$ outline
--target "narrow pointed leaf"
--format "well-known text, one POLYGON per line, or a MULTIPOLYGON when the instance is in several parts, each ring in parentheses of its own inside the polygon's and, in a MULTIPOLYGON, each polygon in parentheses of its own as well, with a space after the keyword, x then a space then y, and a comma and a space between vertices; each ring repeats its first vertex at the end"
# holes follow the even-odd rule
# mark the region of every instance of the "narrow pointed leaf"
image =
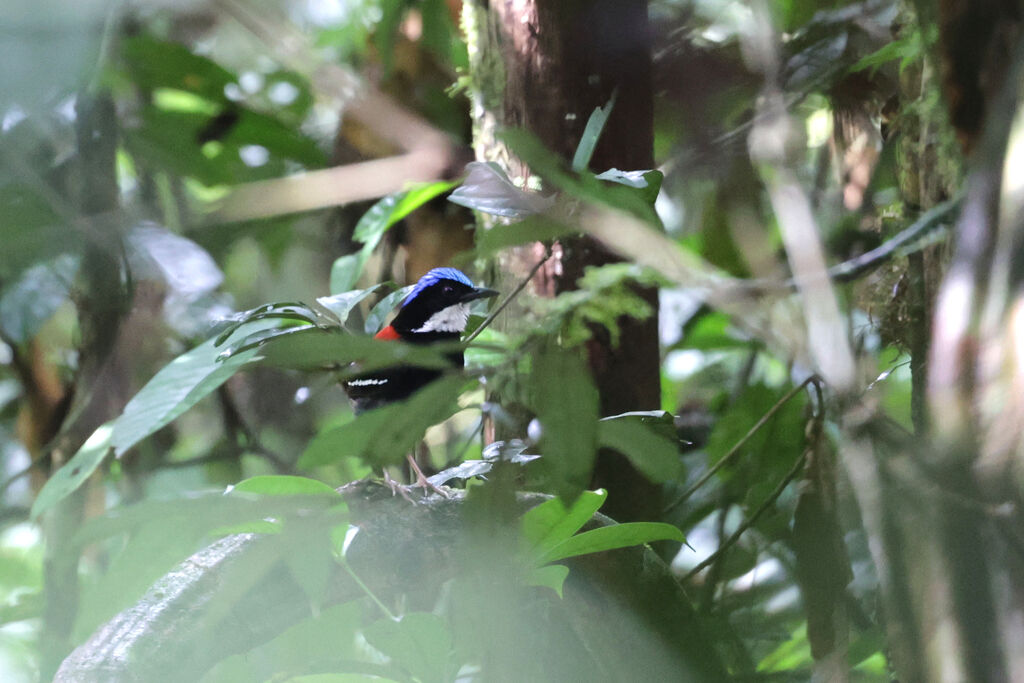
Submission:
POLYGON ((569 574, 569 570, 567 566, 556 564, 552 564, 533 568, 529 574, 525 582, 527 585, 550 588, 555 591, 559 598, 563 598, 563 589, 564 583, 569 574))
POLYGON ((577 172, 585 171, 588 166, 605 125, 614 107, 617 96, 617 89, 605 106, 595 108, 588 120, 572 162, 572 169, 577 172))
POLYGON ((580 354, 552 347, 535 358, 531 378, 531 404, 541 425, 540 451, 545 456, 539 463, 540 469, 548 475, 552 487, 564 501, 572 503, 589 482, 597 443, 598 392, 580 354))
POLYGON ((598 441, 601 446, 611 448, 625 455, 635 467, 653 482, 659 483, 676 479, 680 475, 682 467, 679 455, 679 447, 670 415, 663 413, 657 415, 626 414, 603 419, 598 423, 598 441))
POLYGON ((357 457, 372 465, 385 465, 397 463, 417 445, 427 428, 444 421, 458 410, 457 398, 466 381, 462 376, 443 377, 429 384, 406 400, 368 411, 347 424, 322 432, 315 437, 299 460, 300 467, 307 468, 333 463, 344 458, 357 457))
POLYGON ((354 308, 362 301, 378 289, 381 285, 376 285, 367 289, 347 291, 327 297, 317 297, 316 302, 332 312, 337 317, 341 324, 345 323, 354 308))
POLYGON ((540 559, 541 564, 586 554, 611 550, 664 540, 669 540, 684 543, 686 538, 677 527, 668 524, 651 522, 637 522, 613 525, 583 532, 564 541, 549 551, 540 559))
POLYGON ((372 308, 365 322, 364 331, 368 334, 374 334, 382 328, 386 319, 405 297, 411 292, 415 285, 411 285, 397 289, 386 296, 372 308))
POLYGON ((496 162, 470 162, 466 167, 468 174, 465 180, 448 198, 451 202, 467 208, 489 214, 512 219, 520 219, 544 212, 554 206, 554 198, 522 189, 515 185, 496 162))
POLYGON ((316 495, 341 496, 336 490, 325 483, 318 480, 306 477, 283 475, 262 475, 249 478, 238 483, 231 488, 231 492, 248 493, 277 496, 316 495))
POLYGON ((521 523, 523 551, 532 557, 541 557, 571 537, 588 522, 603 504, 607 497, 607 491, 600 490, 583 492, 568 509, 561 499, 555 498, 532 508, 524 514, 521 523))
POLYGON ((31 511, 31 518, 36 519, 55 504, 73 492, 86 481, 105 459, 112 450, 111 440, 113 431, 112 423, 107 423, 96 430, 71 459, 48 479, 33 503, 31 511))

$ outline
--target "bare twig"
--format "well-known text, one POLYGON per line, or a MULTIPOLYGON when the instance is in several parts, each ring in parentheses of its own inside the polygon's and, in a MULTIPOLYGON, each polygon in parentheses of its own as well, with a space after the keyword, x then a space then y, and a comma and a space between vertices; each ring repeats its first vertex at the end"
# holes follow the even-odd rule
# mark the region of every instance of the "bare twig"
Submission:
POLYGON ((465 339, 465 343, 471 342, 488 326, 494 321, 497 317, 526 286, 533 278, 539 270, 551 257, 550 251, 540 260, 533 266, 528 274, 495 310, 491 312, 471 334, 465 339))
POLYGON ((298 471, 292 463, 288 462, 278 454, 266 448, 245 421, 232 395, 226 386, 222 386, 218 391, 228 429, 241 436, 244 442, 245 448, 264 458, 270 462, 278 472, 286 474, 296 474, 298 471))

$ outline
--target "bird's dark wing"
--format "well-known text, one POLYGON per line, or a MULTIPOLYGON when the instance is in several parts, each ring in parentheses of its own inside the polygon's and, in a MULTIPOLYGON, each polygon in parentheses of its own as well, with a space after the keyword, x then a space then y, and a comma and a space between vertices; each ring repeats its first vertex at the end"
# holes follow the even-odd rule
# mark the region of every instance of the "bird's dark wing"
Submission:
POLYGON ((352 402, 356 414, 396 401, 406 399, 417 390, 437 378, 443 373, 439 370, 405 366, 399 366, 357 376, 343 383, 344 390, 352 402))

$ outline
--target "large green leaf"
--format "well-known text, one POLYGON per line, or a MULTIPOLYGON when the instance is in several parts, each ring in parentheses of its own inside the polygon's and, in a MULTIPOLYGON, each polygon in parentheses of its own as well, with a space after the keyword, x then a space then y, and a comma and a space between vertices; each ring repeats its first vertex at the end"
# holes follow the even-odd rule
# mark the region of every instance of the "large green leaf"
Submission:
POLYGON ((361 275, 369 254, 365 248, 358 253, 344 255, 336 259, 332 265, 329 283, 331 293, 343 293, 353 289, 361 275))
MULTIPOLYGON (((719 476, 728 481, 741 469, 745 474, 741 481, 742 490, 737 492, 745 498, 745 504, 752 509, 759 505, 772 491, 804 449, 807 394, 802 392, 792 398, 746 442, 739 455, 730 465, 721 469, 719 476)), ((747 387, 718 420, 710 435, 706 448, 710 462, 717 462, 734 448, 763 416, 770 411, 790 387, 775 388, 756 382, 747 387)))
POLYGON ((118 457, 142 440, 168 424, 224 383, 255 356, 255 351, 244 352, 230 357, 223 361, 219 360, 221 352, 212 339, 178 357, 158 372, 128 403, 121 415, 114 422, 111 442, 118 457))
POLYGON ((216 102, 227 102, 225 87, 237 81, 235 75, 211 60, 196 54, 180 43, 159 40, 147 35, 137 35, 123 38, 119 43, 123 58, 123 64, 136 86, 149 90, 160 88, 170 88, 190 92, 216 102))
POLYGON ((434 614, 421 612, 409 612, 397 620, 382 619, 362 631, 368 643, 425 683, 441 683, 451 680, 448 669, 448 665, 452 649, 452 637, 445 619, 434 614))
POLYGON ((70 285, 77 271, 79 259, 69 254, 64 254, 47 263, 36 265, 23 272, 20 279, 4 291, 0 300, 0 327, 8 339, 18 343, 24 343, 33 337, 40 328, 68 298, 70 285))
POLYGON ((300 476, 278 475, 259 475, 242 481, 232 487, 232 492, 277 496, 316 495, 341 496, 335 489, 318 480, 300 476))
POLYGON ((357 253, 344 255, 335 261, 331 273, 331 293, 345 292, 355 286, 370 256, 388 229, 415 210, 455 186, 454 182, 443 181, 416 185, 410 189, 390 194, 377 202, 360 218, 353 231, 353 239, 364 246, 357 253))
POLYGON ((532 508, 524 514, 520 523, 521 537, 521 550, 535 560, 547 555, 550 551, 572 536, 590 520, 603 504, 607 497, 607 492, 600 489, 596 491, 584 491, 568 508, 559 498, 554 498, 532 508))
POLYGON ((456 183, 442 181, 417 185, 410 189, 389 195, 376 203, 358 222, 353 233, 353 239, 362 243, 376 245, 385 232, 392 226, 415 210, 441 194, 455 187, 456 183))
POLYGON ((142 440, 168 424, 217 388, 255 356, 254 350, 234 355, 220 362, 221 351, 213 338, 206 342, 176 358, 157 373, 128 403, 120 416, 97 430, 65 465, 47 481, 33 505, 32 516, 37 517, 79 487, 102 462, 109 451, 118 457, 142 440))
POLYGON ((510 180, 502 168, 496 162, 470 162, 466 167, 468 174, 460 186, 452 192, 448 199, 452 202, 470 209, 515 220, 542 213, 554 205, 554 198, 520 188, 510 180))
POLYGON ((525 585, 551 588, 560 598, 563 597, 563 589, 564 583, 570 571, 567 566, 555 564, 549 564, 531 569, 524 580, 525 585))
POLYGON ((317 302, 332 312, 339 320, 343 324, 346 322, 351 312, 358 304, 376 291, 379 287, 379 285, 367 289, 346 291, 327 297, 318 297, 317 302))
POLYGON ((636 468, 652 481, 658 483, 675 480, 681 472, 678 443, 671 415, 659 410, 654 413, 628 413, 602 419, 598 425, 598 441, 601 446, 611 448, 625 455, 636 468))
POLYGON ((660 222, 650 202, 646 188, 639 189, 619 184, 607 185, 588 172, 576 175, 566 169, 561 159, 550 151, 531 133, 518 129, 509 129, 501 133, 500 137, 533 171, 559 190, 578 199, 608 206, 625 211, 655 226, 660 226, 660 222))
POLYGON ((333 463, 345 458, 356 457, 376 466, 396 463, 415 448, 427 428, 444 421, 458 410, 457 397, 467 381, 460 376, 449 376, 431 383, 406 400, 368 411, 349 423, 320 433, 314 438, 300 458, 299 465, 306 468, 333 463))
POLYGON ((201 111, 164 110, 150 105, 141 112, 140 127, 125 131, 125 140, 132 153, 148 164, 175 174, 196 179, 206 186, 224 185, 279 177, 288 171, 286 160, 315 168, 323 166, 326 159, 313 141, 272 117, 241 108, 237 112, 237 122, 216 140, 203 144, 199 141, 207 132, 215 117, 201 111), (246 163, 244 152, 246 147, 263 148, 263 163, 246 163))
MULTIPOLYGON (((0 205, 4 209, 3 219, 0 223, 0 241, 3 245, 0 255, 0 281, 7 283, 14 281, 24 269, 39 263, 53 260, 62 254, 73 252, 81 247, 82 235, 78 230, 69 228, 57 211, 40 192, 18 184, 8 184, 0 187, 0 205)), ((9 149, 9 141, 6 136, 1 141, 0 155, 15 154, 16 150, 9 149)))
POLYGON ((31 518, 36 519, 44 512, 73 492, 86 481, 106 458, 112 448, 113 423, 107 423, 96 430, 66 464, 51 476, 40 491, 32 505, 31 518))
POLYGON ((531 403, 542 428, 540 446, 544 457, 539 464, 548 477, 553 491, 568 502, 573 502, 588 484, 597 443, 598 392, 579 353, 552 346, 535 358, 530 379, 531 391, 531 403))
POLYGON ((564 567, 539 572, 548 563, 580 555, 611 550, 661 540, 686 541, 681 532, 676 526, 659 523, 630 523, 607 526, 576 534, 591 519, 608 496, 604 490, 583 492, 569 508, 558 498, 547 501, 527 511, 520 522, 520 552, 527 558, 531 571, 527 580, 529 585, 549 586, 561 596, 561 587, 568 572, 564 567))
POLYGON ((483 256, 490 255, 508 247, 537 242, 547 242, 574 232, 570 227, 564 224, 543 216, 531 216, 508 225, 497 225, 478 232, 477 243, 477 254, 483 256))
POLYGON ((404 298, 411 292, 415 285, 410 285, 395 290, 379 301, 371 310, 366 319, 364 330, 367 334, 374 334, 380 330, 384 325, 385 320, 404 298))
MULTIPOLYGON (((367 336, 324 330, 314 327, 290 329, 291 334, 272 337, 259 347, 263 363, 279 367, 301 369, 336 368, 352 374, 403 364, 440 369, 451 367, 451 361, 445 357, 442 349, 393 341, 378 340, 367 336)), ((453 350, 458 344, 452 344, 453 350)))
POLYGON ((539 562, 546 563, 586 554, 611 550, 664 540, 685 542, 685 538, 678 528, 670 524, 651 522, 635 522, 607 526, 583 532, 560 543, 540 558, 539 562))

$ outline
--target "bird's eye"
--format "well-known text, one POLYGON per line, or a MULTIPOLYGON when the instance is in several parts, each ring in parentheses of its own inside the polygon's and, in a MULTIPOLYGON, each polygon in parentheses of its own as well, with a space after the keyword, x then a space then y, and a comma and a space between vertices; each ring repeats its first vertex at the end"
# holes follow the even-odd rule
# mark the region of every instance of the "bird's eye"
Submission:
POLYGON ((454 291, 454 287, 450 285, 446 284, 442 286, 442 292, 445 294, 452 294, 454 291))

